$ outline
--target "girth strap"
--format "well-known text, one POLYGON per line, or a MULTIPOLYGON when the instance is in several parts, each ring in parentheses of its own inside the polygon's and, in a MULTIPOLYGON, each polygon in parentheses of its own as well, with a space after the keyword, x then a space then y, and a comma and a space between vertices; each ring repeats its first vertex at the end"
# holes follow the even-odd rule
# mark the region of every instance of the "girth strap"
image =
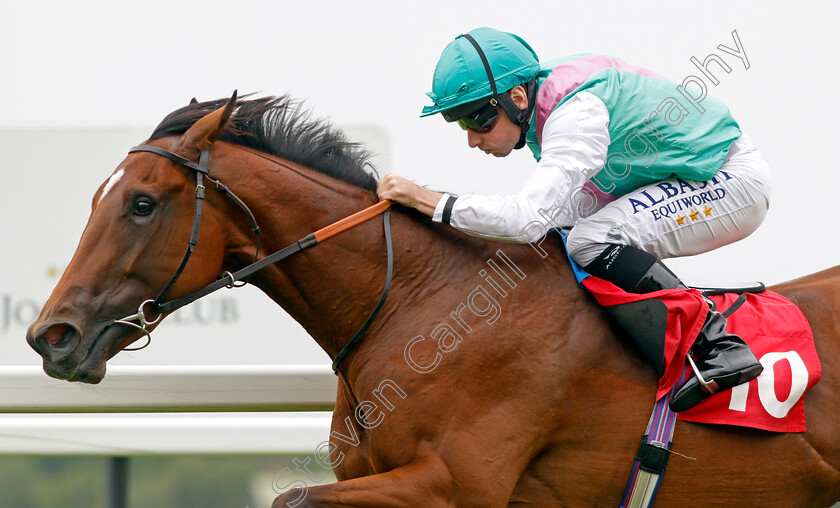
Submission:
POLYGON ((648 508, 652 506, 667 465, 676 421, 676 413, 670 410, 669 403, 671 398, 683 381, 688 370, 684 367, 681 376, 672 390, 656 402, 647 427, 640 443, 628 483, 619 507, 624 508, 648 508))

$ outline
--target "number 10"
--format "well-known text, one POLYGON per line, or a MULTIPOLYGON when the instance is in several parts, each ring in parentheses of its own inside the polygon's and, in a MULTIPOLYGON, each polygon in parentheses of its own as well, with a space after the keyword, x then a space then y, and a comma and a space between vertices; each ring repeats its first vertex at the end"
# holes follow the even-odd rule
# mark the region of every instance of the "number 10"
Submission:
MULTIPOLYGON (((784 418, 804 393, 807 387, 808 379, 808 371, 806 365, 796 351, 789 351, 785 353, 773 352, 765 354, 760 360, 765 370, 756 378, 760 402, 766 411, 772 416, 778 419, 784 418), (787 360, 791 370, 791 383, 790 392, 785 401, 779 401, 776 396, 774 366, 780 360, 787 360)), ((732 388, 729 410, 745 412, 749 390, 749 383, 743 383, 732 388)))

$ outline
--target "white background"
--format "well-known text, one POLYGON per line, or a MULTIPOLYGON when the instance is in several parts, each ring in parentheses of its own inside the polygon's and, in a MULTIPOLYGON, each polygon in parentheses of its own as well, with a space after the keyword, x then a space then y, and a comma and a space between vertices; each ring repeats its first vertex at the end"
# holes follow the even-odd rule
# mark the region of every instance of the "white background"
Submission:
MULTIPOLYGON (((108 2, 23 2, 3 0, 0 9, 0 147, 15 158, 0 158, 0 320, 3 315, 3 294, 17 301, 44 301, 56 280, 53 275, 69 261, 88 214, 92 193, 112 172, 129 146, 143 140, 163 116, 195 97, 205 100, 227 96, 233 91, 294 95, 337 124, 383 130, 381 165, 431 187, 461 193, 505 193, 525 180, 534 164, 527 150, 498 161, 466 146, 465 133, 437 117, 418 119, 439 53, 454 36, 477 26, 491 26, 519 34, 546 60, 567 54, 598 52, 612 54, 678 81, 698 72, 688 60, 717 52, 733 67, 731 74, 716 73, 722 82, 708 91, 725 100, 741 125, 768 158, 774 173, 774 193, 769 216, 758 232, 740 243, 700 256, 668 262, 687 281, 735 281, 757 279, 774 284, 838 264, 836 189, 840 175, 832 154, 837 144, 838 86, 837 54, 840 7, 836 2, 556 2, 334 2, 178 1, 108 2), (21 145, 23 138, 33 140, 31 129, 80 129, 63 143, 21 145), (737 30, 751 68, 716 49, 719 44, 734 47, 731 31, 737 30)), ((119 354, 115 363, 323 363, 328 358, 269 300, 252 291, 239 299, 238 323, 185 327, 165 322, 146 351, 119 354)), ((0 321, 0 364, 39 364, 39 358, 26 347, 21 326, 3 333, 0 321)))

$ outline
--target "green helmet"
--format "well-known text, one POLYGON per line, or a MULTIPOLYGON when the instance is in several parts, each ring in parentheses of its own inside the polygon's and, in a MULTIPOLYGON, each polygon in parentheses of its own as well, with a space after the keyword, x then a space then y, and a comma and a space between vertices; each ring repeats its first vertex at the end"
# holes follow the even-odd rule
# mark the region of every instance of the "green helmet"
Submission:
MULTIPOLYGON (((464 35, 459 35, 443 51, 434 72, 432 90, 427 94, 435 104, 423 108, 421 117, 457 108, 484 98, 497 95, 496 90, 503 93, 517 86, 531 82, 536 78, 540 70, 540 65, 536 53, 526 42, 516 35, 484 27, 472 30, 466 34, 472 37, 472 42, 464 35), (481 51, 485 55, 489 70, 486 66, 481 51)), ((449 122, 457 118, 446 118, 449 122)))

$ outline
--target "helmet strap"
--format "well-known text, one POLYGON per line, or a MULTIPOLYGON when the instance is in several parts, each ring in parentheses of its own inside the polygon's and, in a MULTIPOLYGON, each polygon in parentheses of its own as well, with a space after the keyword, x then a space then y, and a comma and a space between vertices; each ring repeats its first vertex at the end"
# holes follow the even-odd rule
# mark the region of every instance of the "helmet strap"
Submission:
POLYGON ((519 109, 507 93, 499 94, 496 85, 489 63, 483 51, 480 46, 470 34, 462 34, 476 49, 485 68, 491 88, 493 98, 497 100, 513 123, 521 127, 521 132, 520 139, 513 149, 519 149, 525 146, 527 132, 530 126, 530 121, 535 104, 536 94, 536 79, 525 84, 528 105, 523 109, 519 109))
POLYGON ((535 109, 536 101, 537 81, 536 78, 525 85, 527 98, 527 106, 523 109, 518 110, 518 116, 517 120, 513 120, 515 124, 519 125, 521 128, 521 134, 518 142, 513 149, 520 149, 526 145, 526 135, 530 128, 530 120, 535 109))

